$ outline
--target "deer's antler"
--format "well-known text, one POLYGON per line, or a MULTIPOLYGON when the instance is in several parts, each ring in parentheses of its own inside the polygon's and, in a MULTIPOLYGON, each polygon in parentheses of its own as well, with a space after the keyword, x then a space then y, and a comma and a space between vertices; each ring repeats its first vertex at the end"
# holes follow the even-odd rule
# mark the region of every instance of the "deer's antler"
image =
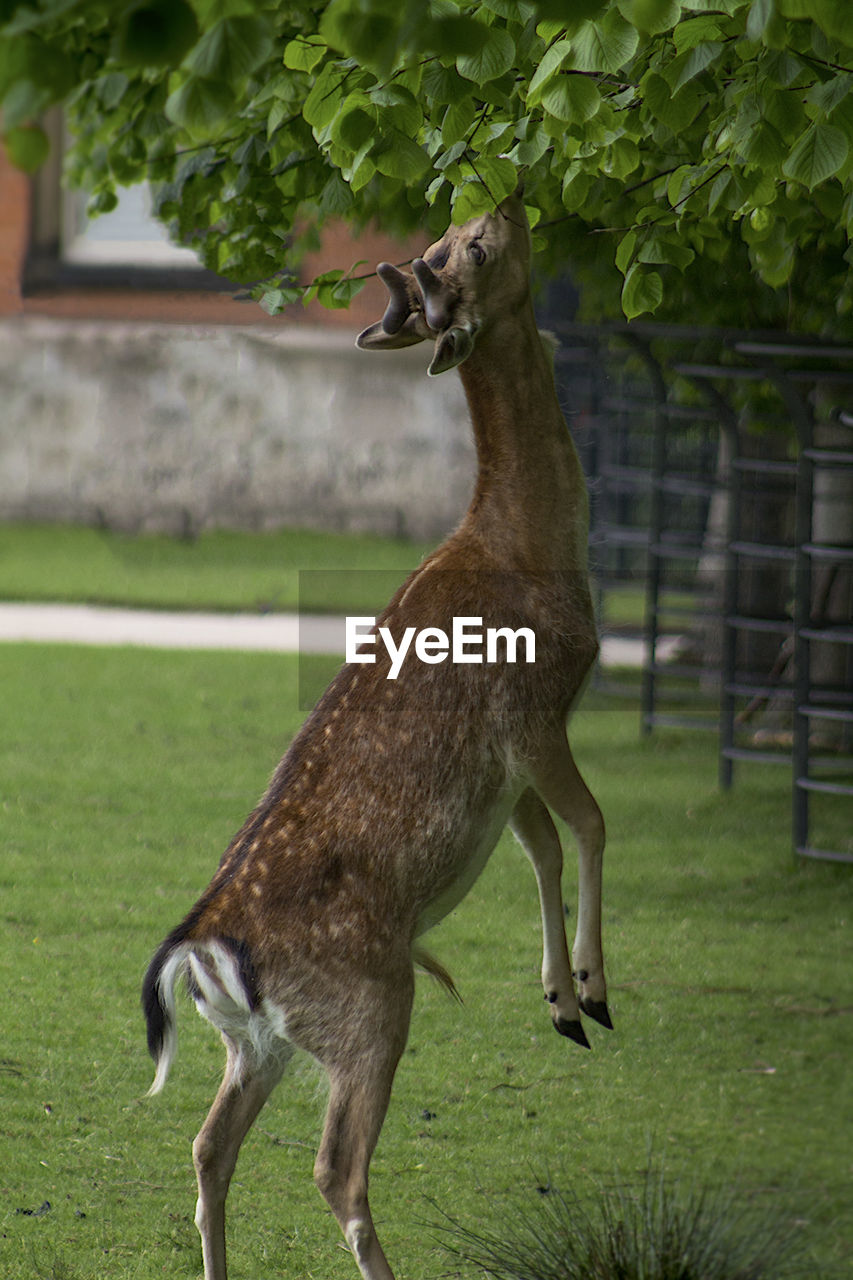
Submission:
POLYGON ((377 274, 388 290, 390 297, 384 314, 380 322, 382 330, 390 336, 399 332, 413 311, 422 309, 420 300, 416 295, 416 287, 414 279, 390 263, 382 262, 377 267, 377 274))
POLYGON ((412 264, 414 274, 423 296, 427 323, 434 332, 440 333, 450 325, 453 312, 453 305, 457 299, 455 291, 432 270, 423 258, 416 258, 412 264))

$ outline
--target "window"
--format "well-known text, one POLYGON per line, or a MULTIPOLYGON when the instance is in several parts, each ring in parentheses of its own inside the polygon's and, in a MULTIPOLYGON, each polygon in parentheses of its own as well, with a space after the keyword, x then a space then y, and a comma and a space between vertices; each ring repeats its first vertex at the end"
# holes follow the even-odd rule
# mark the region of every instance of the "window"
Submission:
POLYGON ((23 277, 23 292, 30 294, 58 288, 120 287, 159 290, 231 290, 235 286, 202 266, 193 250, 172 244, 164 227, 151 214, 151 193, 146 183, 118 190, 119 203, 112 212, 93 219, 86 218, 86 193, 66 189, 61 182, 62 155, 66 139, 60 112, 52 111, 43 123, 52 143, 49 159, 33 180, 30 242, 23 277))
POLYGON ((147 183, 132 187, 118 190, 118 206, 111 212, 92 219, 87 217, 85 193, 62 191, 61 256, 68 263, 97 265, 176 266, 202 269, 193 250, 172 243, 164 226, 155 219, 151 211, 151 192, 147 183))

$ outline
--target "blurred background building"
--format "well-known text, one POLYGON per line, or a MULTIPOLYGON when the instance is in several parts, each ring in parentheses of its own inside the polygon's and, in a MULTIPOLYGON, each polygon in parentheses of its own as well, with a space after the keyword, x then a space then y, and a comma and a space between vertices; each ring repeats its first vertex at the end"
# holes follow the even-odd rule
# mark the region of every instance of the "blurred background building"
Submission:
MULTIPOLYGON (((440 536, 465 509, 474 465, 463 398, 456 378, 426 380, 427 349, 372 356, 355 349, 354 336, 384 310, 384 288, 371 279, 348 311, 327 311, 316 302, 272 319, 254 302, 236 300, 237 287, 201 268, 192 252, 172 245, 149 213, 147 188, 128 188, 114 213, 88 220, 84 195, 61 187, 61 130, 57 121, 51 160, 33 180, 13 169, 3 153, 0 162, 0 519, 64 520, 134 531, 159 530, 188 534, 209 527, 267 528, 288 525, 425 537, 440 536)), ((366 234, 356 244, 342 225, 326 233, 321 250, 303 264, 303 279, 357 261, 406 260, 425 245, 397 245, 378 234, 366 234)))

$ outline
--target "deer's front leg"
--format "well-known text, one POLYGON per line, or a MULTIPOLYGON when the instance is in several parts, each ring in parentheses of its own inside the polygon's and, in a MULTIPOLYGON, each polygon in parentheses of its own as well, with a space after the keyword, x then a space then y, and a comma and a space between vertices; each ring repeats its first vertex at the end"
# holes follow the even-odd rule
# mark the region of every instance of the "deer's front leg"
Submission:
POLYGON ((601 934, 602 865, 605 840, 604 822, 600 810, 577 769, 564 733, 561 731, 545 744, 532 772, 532 779, 536 792, 555 813, 569 825, 578 846, 578 912, 576 933, 572 953, 572 967, 578 986, 578 997, 581 1010, 607 1028, 613 1029, 607 1006, 601 934))
POLYGON ((559 837, 548 810, 533 790, 528 788, 519 799, 510 818, 511 829, 529 857, 535 871, 539 892, 543 937, 542 983, 555 1029, 588 1049, 589 1044, 582 1027, 571 971, 565 932, 561 880, 563 857, 559 837))

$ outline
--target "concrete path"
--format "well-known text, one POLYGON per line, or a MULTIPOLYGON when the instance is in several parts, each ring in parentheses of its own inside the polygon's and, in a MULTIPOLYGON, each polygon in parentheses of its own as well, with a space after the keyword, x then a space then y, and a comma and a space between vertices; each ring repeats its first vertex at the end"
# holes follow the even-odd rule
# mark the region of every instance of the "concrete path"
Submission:
MULTIPOLYGON (((251 651, 343 654, 345 647, 344 618, 320 615, 267 614, 263 615, 155 611, 75 605, 0 603, 0 642, 37 642, 207 650, 211 649, 251 651)), ((620 637, 605 637, 602 642, 602 664, 609 666, 639 666, 643 658, 643 641, 620 637)), ((678 639, 669 637, 659 645, 659 656, 665 661, 678 639)))
POLYGON ((0 608, 0 641, 29 641, 94 645, 192 649, 226 649, 250 651, 333 653, 344 652, 344 619, 335 617, 282 614, 228 614, 143 610, 75 605, 1 603, 0 608))

